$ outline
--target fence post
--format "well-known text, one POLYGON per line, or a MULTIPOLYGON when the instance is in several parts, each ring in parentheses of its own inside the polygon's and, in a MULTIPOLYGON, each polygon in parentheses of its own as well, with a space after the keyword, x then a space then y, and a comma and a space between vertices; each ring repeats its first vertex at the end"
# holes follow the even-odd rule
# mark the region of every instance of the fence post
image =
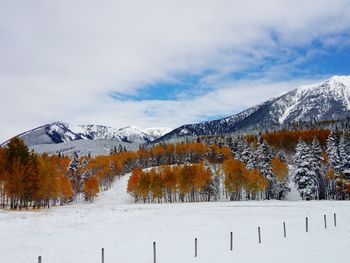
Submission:
POLYGON ((195 238, 195 257, 197 257, 197 238, 195 238))
POLYGON ((102 248, 101 251, 101 262, 104 263, 104 248, 102 248))
POLYGON ((334 213, 334 226, 336 227, 337 226, 336 213, 334 213))
POLYGON ((156 263, 156 242, 153 242, 153 259, 154 263, 156 263))
POLYGON ((306 217, 306 232, 308 232, 308 217, 306 217))
POLYGON ((286 237, 286 226, 285 222, 283 222, 284 236, 285 239, 286 237))
POLYGON ((42 257, 40 256, 38 256, 38 263, 41 263, 42 261, 42 257))
POLYGON ((233 232, 230 232, 230 249, 232 252, 233 248, 233 232))
POLYGON ((327 224, 326 215, 324 215, 324 224, 326 230, 327 228, 327 224))
POLYGON ((259 244, 261 244, 261 234, 260 227, 258 227, 258 236, 259 244))

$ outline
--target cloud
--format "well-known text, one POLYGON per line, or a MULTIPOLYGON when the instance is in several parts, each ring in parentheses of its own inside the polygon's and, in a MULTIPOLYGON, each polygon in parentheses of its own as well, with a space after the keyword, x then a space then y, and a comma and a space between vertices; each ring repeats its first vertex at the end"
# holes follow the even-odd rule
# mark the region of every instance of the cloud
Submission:
POLYGON ((137 120, 139 127, 162 126, 176 127, 185 124, 207 120, 208 116, 213 116, 217 118, 230 115, 274 97, 276 97, 298 86, 318 82, 321 80, 309 79, 302 79, 291 81, 272 82, 269 80, 260 79, 258 80, 248 81, 244 80, 231 83, 226 83, 226 86, 213 90, 201 96, 184 98, 180 100, 149 100, 137 101, 133 100, 125 101, 108 101, 112 99, 107 97, 95 108, 91 108, 88 114, 73 121, 82 121, 87 124, 91 119, 95 123, 101 123, 120 127, 129 125, 131 120, 137 120))
POLYGON ((127 125, 152 126, 158 125, 174 127, 183 123, 202 120, 213 116, 233 113, 293 86, 299 81, 282 82, 295 62, 288 61, 289 54, 296 48, 311 45, 315 40, 328 46, 339 46, 343 44, 331 39, 348 40, 350 20, 350 8, 349 1, 286 0, 248 1, 142 1, 37 1, 33 0, 24 2, 10 1, 2 4, 0 12, 0 93, 2 99, 0 105, 0 141, 20 132, 51 121, 60 120, 76 123, 97 123, 120 127, 127 125), (148 99, 141 101, 115 100, 108 95, 115 93, 136 95, 148 91, 142 88, 159 82, 176 81, 181 74, 201 75, 197 97, 195 90, 191 92, 192 99, 180 92, 178 98, 173 100, 148 99), (234 81, 236 73, 243 74, 243 81, 234 81), (263 65, 270 59, 275 65, 265 69, 263 65), (244 71, 256 82, 244 81, 244 71))

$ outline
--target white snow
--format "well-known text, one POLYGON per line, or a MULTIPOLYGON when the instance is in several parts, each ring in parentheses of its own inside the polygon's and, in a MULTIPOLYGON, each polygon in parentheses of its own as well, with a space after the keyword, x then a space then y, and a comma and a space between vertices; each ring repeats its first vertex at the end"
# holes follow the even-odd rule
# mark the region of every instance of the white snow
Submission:
POLYGON ((86 156, 90 154, 91 156, 106 155, 110 154, 111 148, 112 150, 115 146, 118 150, 119 145, 120 145, 131 151, 139 149, 139 143, 130 143, 122 142, 117 139, 97 139, 95 140, 80 140, 55 144, 42 144, 29 147, 30 150, 33 150, 38 153, 58 154, 59 153, 64 154, 62 155, 72 156, 75 152, 79 154, 79 156, 86 156))
POLYGON ((150 127, 152 128, 147 128, 143 130, 145 133, 155 138, 158 138, 172 131, 172 129, 168 127, 150 127))
POLYGON ((288 165, 289 171, 289 175, 290 179, 289 182, 289 186, 291 189, 291 191, 287 194, 286 199, 286 200, 291 201, 297 201, 302 200, 300 194, 297 190, 297 187, 294 182, 294 178, 296 170, 296 167, 293 165, 288 165))
POLYGON ((282 262, 286 263, 303 262, 328 262, 346 263, 350 257, 349 241, 350 237, 350 202, 322 201, 254 201, 174 204, 134 204, 132 198, 125 192, 128 176, 116 181, 113 188, 101 194, 94 203, 82 203, 35 212, 14 212, 0 211, 0 262, 11 263, 37 262, 37 256, 42 255, 42 262, 59 263, 81 262, 86 263, 101 262, 100 249, 105 247, 105 263, 114 262, 133 263, 152 262, 152 242, 157 241, 157 262, 174 263, 196 262, 201 263, 257 262, 261 263, 282 262), (229 239, 230 231, 234 233, 234 252, 229 252, 229 239), (198 257, 194 259, 194 238, 198 238, 198 257), (262 236, 262 244, 258 244, 257 226, 261 226, 262 236), (283 238, 282 222, 285 221, 287 226, 287 238, 283 238), (332 218, 334 212, 338 215, 338 226, 334 228, 332 218), (305 233, 305 216, 309 217, 309 233, 305 233), (325 213, 328 217, 328 228, 324 230, 323 219, 325 213))
POLYGON ((321 83, 312 84, 308 85, 304 85, 286 94, 275 101, 273 107, 277 111, 278 123, 283 124, 288 117, 292 116, 296 120, 306 120, 310 111, 313 110, 317 110, 318 114, 314 113, 316 118, 320 118, 331 109, 334 102, 335 101, 341 102, 345 110, 350 110, 350 76, 333 76, 333 77, 321 83))

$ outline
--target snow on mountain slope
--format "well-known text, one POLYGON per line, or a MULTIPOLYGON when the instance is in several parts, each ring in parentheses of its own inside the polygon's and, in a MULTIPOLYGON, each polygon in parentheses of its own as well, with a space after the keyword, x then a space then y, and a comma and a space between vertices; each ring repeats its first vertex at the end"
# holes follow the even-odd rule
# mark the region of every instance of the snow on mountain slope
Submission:
POLYGON ((157 262, 211 263, 215 262, 226 263, 232 262, 243 263, 258 262, 262 263, 281 262, 285 263, 306 262, 330 263, 328 262, 346 263, 350 255, 349 245, 350 233, 350 203, 342 201, 312 201, 308 202, 298 201, 250 201, 232 202, 153 204, 133 203, 133 198, 126 193, 128 174, 113 182, 113 188, 99 195, 94 203, 79 203, 40 211, 12 212, 0 210, 0 262, 22 263, 27 262, 37 262, 37 257, 42 255, 42 262, 60 263, 65 262, 81 262, 88 263, 101 262, 101 248, 105 248, 105 262, 121 262, 126 263, 153 262, 152 243, 157 242, 157 262), (229 237, 232 230, 234 234, 234 251, 229 251, 229 237), (194 259, 194 238, 198 238, 198 257, 194 259), (258 244, 257 226, 261 226, 262 244, 258 244), (282 221, 287 223, 287 238, 283 237, 282 221), (337 213, 338 225, 334 228, 332 220, 333 213, 337 213), (305 233, 305 216, 309 216, 309 232, 305 233), (324 230, 323 219, 325 213, 328 217, 328 228, 324 230))
POLYGON ((347 115, 349 114, 350 106, 350 77, 346 76, 335 76, 324 82, 319 84, 303 86, 292 91, 281 97, 272 104, 272 114, 277 113, 279 117, 278 120, 280 124, 293 121, 298 121, 302 120, 304 121, 339 118, 342 114, 347 115))
POLYGON ((269 130, 281 127, 281 125, 300 121, 305 121, 343 119, 350 116, 350 76, 335 76, 321 83, 299 87, 277 98, 272 99, 232 116, 217 120, 204 122, 196 124, 187 124, 175 129, 157 140, 158 141, 173 139, 177 137, 186 136, 215 135, 243 131, 247 131, 267 129, 269 130))
POLYGON ((111 139, 97 139, 93 140, 78 140, 55 144, 42 144, 31 146, 28 149, 33 150, 38 153, 46 153, 50 155, 59 154, 59 153, 64 155, 73 156, 76 152, 80 156, 87 156, 89 155, 93 157, 100 155, 109 155, 112 149, 116 148, 117 149, 121 146, 128 150, 132 151, 137 150, 140 144, 136 143, 132 143, 124 142, 119 140, 111 139))
POLYGON ((153 127, 149 128, 142 130, 147 134, 153 138, 153 140, 152 141, 170 132, 173 129, 166 127, 153 127))
MULTIPOLYGON (((63 122, 54 122, 23 133, 19 135, 26 143, 30 147, 41 145, 56 144, 82 140, 113 140, 128 143, 143 144, 152 141, 170 130, 167 128, 153 128, 144 130, 131 126, 119 129, 100 125, 74 125, 63 122)), ((7 143, 6 141, 3 145, 7 143)))

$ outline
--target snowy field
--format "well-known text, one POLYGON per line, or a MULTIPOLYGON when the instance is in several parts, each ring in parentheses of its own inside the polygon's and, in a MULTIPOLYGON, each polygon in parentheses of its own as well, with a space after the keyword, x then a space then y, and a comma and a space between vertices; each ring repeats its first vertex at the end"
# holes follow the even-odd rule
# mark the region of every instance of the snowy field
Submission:
POLYGON ((299 201, 255 201, 173 204, 133 204, 132 198, 125 193, 127 178, 126 176, 114 184, 112 189, 101 194, 95 203, 78 204, 36 212, 14 212, 0 211, 0 263, 14 263, 37 262, 37 256, 41 255, 43 263, 47 262, 68 263, 72 262, 91 263, 101 262, 100 249, 105 247, 105 263, 144 263, 153 263, 152 241, 157 241, 157 262, 175 263, 194 262, 202 263, 225 262, 270 262, 319 262, 349 262, 350 254, 350 202, 322 201, 305 202, 299 201), (198 257, 194 259, 194 238, 198 238, 198 257), (231 230, 234 234, 234 248, 231 253, 229 240, 231 230), (262 244, 258 243, 257 229, 260 225, 262 233, 262 244), (287 238, 283 237, 282 221, 285 221, 287 226, 287 238), (309 216, 309 233, 305 232, 305 216, 309 216), (337 213, 338 227, 333 227, 333 213, 337 213), (323 214, 327 214, 328 228, 324 229, 323 214))

